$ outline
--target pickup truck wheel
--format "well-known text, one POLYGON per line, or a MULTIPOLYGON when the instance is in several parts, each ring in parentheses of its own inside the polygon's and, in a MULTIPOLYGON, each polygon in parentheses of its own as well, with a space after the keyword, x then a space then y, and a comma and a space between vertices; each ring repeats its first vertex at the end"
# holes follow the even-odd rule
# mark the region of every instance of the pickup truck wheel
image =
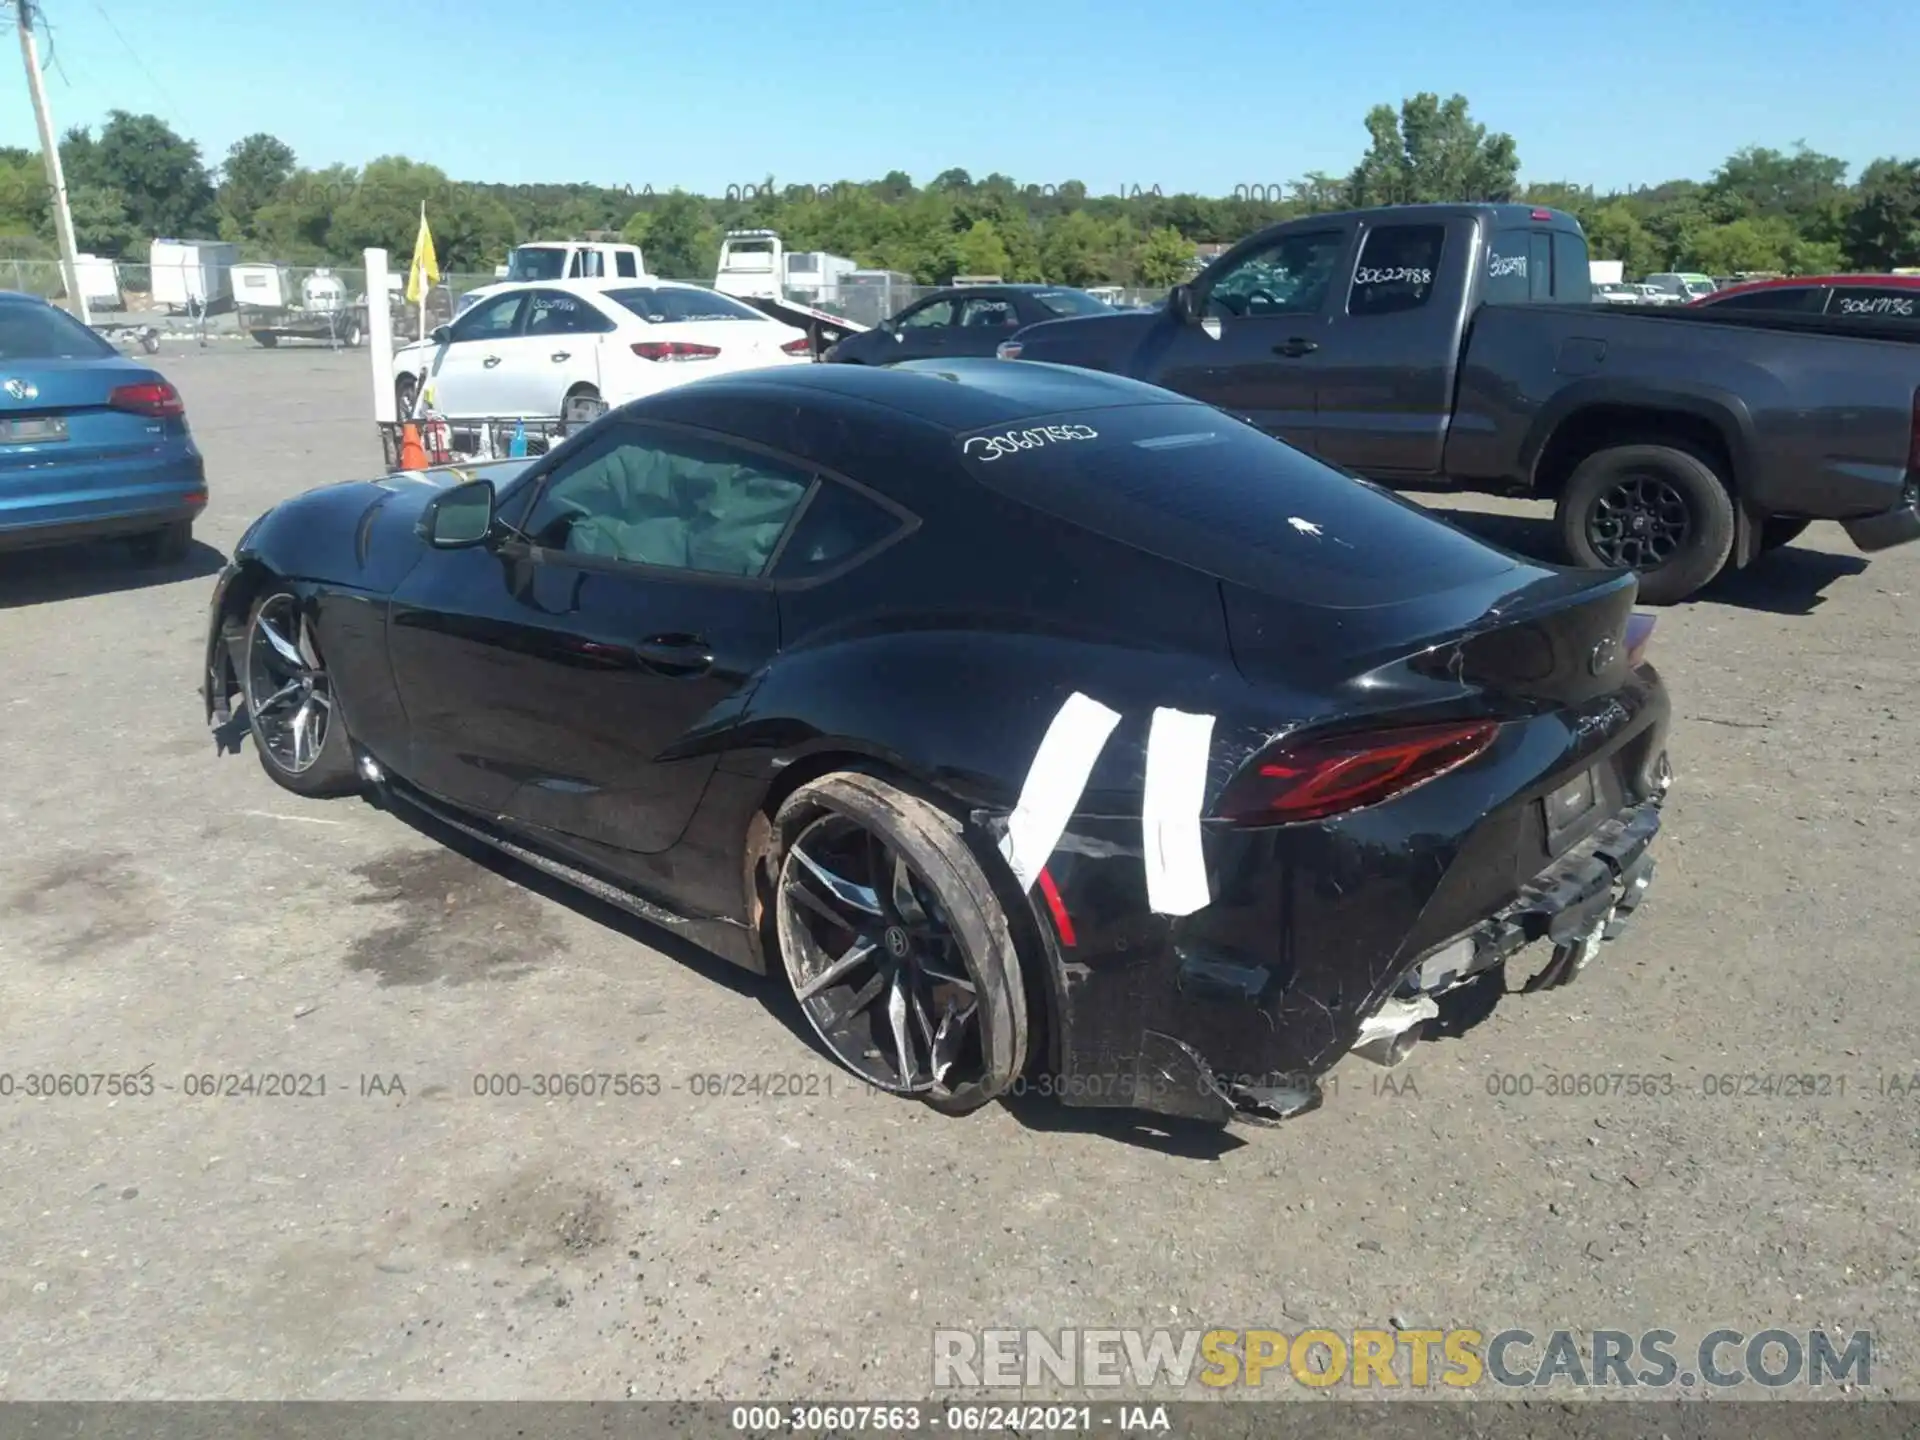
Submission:
POLYGON ((1784 547, 1799 537, 1810 525, 1810 520, 1775 517, 1765 521, 1762 528, 1762 551, 1768 551, 1784 547))
POLYGON ((1576 563, 1591 569, 1632 568, 1640 574, 1640 599, 1653 604, 1671 604, 1688 596, 1714 578, 1727 564, 1735 539, 1735 513, 1729 489, 1711 464, 1691 451, 1657 444, 1611 446, 1590 456, 1575 469, 1558 500, 1557 517, 1564 545, 1576 563))

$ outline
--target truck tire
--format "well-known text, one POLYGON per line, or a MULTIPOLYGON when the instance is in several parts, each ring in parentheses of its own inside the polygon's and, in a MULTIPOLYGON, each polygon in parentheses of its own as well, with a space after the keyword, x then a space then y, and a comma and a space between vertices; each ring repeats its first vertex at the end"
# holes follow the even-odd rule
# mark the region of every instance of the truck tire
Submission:
POLYGON ((1596 451, 1577 466, 1558 498, 1556 516, 1564 546, 1576 564, 1595 569, 1633 568, 1640 574, 1639 598, 1650 604, 1672 604, 1694 593, 1721 572, 1731 555, 1735 537, 1735 515, 1731 491, 1714 466, 1698 453, 1665 444, 1623 444, 1596 451))

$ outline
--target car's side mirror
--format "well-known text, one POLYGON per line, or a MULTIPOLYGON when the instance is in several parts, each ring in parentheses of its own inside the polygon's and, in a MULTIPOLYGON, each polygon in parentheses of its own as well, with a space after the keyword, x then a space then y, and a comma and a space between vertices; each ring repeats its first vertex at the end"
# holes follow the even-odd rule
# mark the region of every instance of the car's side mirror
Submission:
POLYGON ((434 344, 443 345, 450 343, 452 338, 450 325, 441 325, 433 329, 430 333, 430 339, 434 344))
POLYGON ((1185 283, 1176 285, 1170 290, 1167 303, 1169 312, 1177 322, 1184 325, 1194 323, 1198 315, 1197 308, 1191 286, 1185 283))
POLYGON ((432 547, 443 549, 467 548, 486 542, 493 530, 496 495, 491 481, 482 479, 466 482, 444 491, 430 502, 421 520, 421 528, 432 547))

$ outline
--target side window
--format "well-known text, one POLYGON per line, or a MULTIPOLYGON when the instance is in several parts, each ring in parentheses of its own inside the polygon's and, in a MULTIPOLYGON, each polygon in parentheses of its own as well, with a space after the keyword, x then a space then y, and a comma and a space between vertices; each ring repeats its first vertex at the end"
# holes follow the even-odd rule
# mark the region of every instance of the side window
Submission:
POLYGON ((1583 304, 1591 302, 1590 259, 1584 236, 1570 231, 1556 230, 1552 235, 1554 274, 1554 298, 1561 303, 1583 304))
POLYGON ((900 529, 904 522, 893 513, 835 481, 824 481, 802 514, 771 572, 775 580, 798 580, 820 574, 877 545, 900 529))
POLYGON ((524 529, 536 546, 569 554, 720 575, 754 577, 765 569, 782 534, 812 482, 811 473, 716 440, 630 424, 611 427, 601 441, 557 469, 534 504, 524 529))
POLYGON ((1552 300, 1553 295, 1553 272, 1551 234, 1544 232, 1534 232, 1530 234, 1528 258, 1529 299, 1536 302, 1552 300))
POLYGON ((584 299, 556 291, 535 291, 531 296, 525 334, 530 337, 547 335, 593 333, 615 328, 584 299))
POLYGON ((503 338, 514 333, 526 296, 525 292, 513 292, 478 302, 455 322, 452 328, 451 339, 452 343, 503 338))
POLYGON ((1834 287, 1825 312, 1832 315, 1920 319, 1920 288, 1885 288, 1866 286, 1834 287))
POLYGON ((622 251, 615 256, 617 276, 621 278, 637 278, 638 272, 634 256, 629 252, 622 251))
POLYGON ((581 252, 582 275, 587 278, 605 278, 604 262, 605 258, 603 252, 596 250, 581 252))
POLYGON ((898 328, 905 329, 944 327, 954 324, 956 306, 952 300, 939 300, 909 312, 898 321, 898 328))
POLYGON ((1348 314, 1354 316, 1389 314, 1421 307, 1431 295, 1444 244, 1445 228, 1439 225, 1384 226, 1368 232, 1356 265, 1348 300, 1348 314))
POLYGON ((1504 230, 1494 233, 1489 247, 1481 298, 1488 303, 1517 303, 1530 299, 1530 232, 1526 230, 1504 230))
POLYGON ((961 307, 959 324, 963 327, 974 328, 994 328, 1017 327, 1019 323, 1012 303, 1007 299, 995 297, 976 297, 964 301, 961 307))
POLYGON ((1204 307, 1208 317, 1319 312, 1332 286, 1346 239, 1344 231, 1330 231, 1290 234, 1245 253, 1211 284, 1204 307))

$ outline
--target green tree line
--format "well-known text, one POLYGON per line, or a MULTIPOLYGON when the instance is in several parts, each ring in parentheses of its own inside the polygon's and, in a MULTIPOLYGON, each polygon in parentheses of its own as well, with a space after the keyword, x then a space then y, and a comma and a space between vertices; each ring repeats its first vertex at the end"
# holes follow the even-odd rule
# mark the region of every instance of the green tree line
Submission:
MULTIPOLYGON (((397 155, 317 170, 302 167, 290 146, 266 133, 240 139, 216 166, 158 117, 114 111, 100 130, 70 129, 60 146, 79 246, 109 258, 142 261, 152 238, 222 238, 239 242, 248 258, 354 265, 365 247, 382 245, 402 264, 411 252, 421 205, 425 203, 444 270, 487 272, 518 242, 614 230, 643 245, 655 274, 709 280, 727 229, 775 228, 791 249, 828 251, 932 285, 966 273, 1069 284, 1168 285, 1190 270, 1195 245, 1231 242, 1271 222, 1359 204, 1516 199, 1571 210, 1589 232, 1595 257, 1622 260, 1631 275, 1665 270, 1810 272, 1920 265, 1920 160, 1883 157, 1850 180, 1846 162, 1800 145, 1787 152, 1751 146, 1731 156, 1710 176, 1609 193, 1571 184, 1521 183, 1516 141, 1473 120, 1466 98, 1423 93, 1365 115, 1366 148, 1348 175, 1312 174, 1290 184, 1241 186, 1224 198, 1146 190, 1100 196, 1078 181, 1042 186, 950 168, 921 186, 899 170, 878 179, 799 188, 755 183, 718 196, 572 183, 513 185, 454 181, 438 168, 397 155)), ((52 221, 39 153, 0 148, 0 254, 51 255, 52 221)))

